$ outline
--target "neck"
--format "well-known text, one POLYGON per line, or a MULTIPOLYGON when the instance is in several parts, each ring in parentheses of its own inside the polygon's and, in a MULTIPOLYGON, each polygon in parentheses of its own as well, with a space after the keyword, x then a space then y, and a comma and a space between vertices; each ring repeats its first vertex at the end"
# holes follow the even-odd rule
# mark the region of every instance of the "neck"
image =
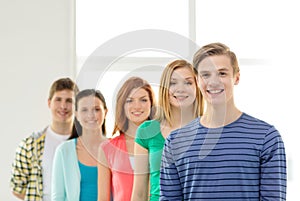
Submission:
POLYGON ((69 123, 53 122, 52 121, 51 128, 55 133, 62 135, 70 135, 72 130, 72 125, 73 125, 71 121, 71 123, 67 122, 69 123))
POLYGON ((134 124, 133 122, 129 121, 128 124, 128 128, 125 133, 126 138, 133 138, 134 140, 136 133, 136 131, 139 125, 134 124))
POLYGON ((205 112, 202 117, 201 120, 202 125, 203 125, 210 128, 215 128, 224 126, 229 124, 233 122, 237 119, 239 118, 242 113, 234 104, 227 104, 226 106, 222 105, 208 105, 205 112))
POLYGON ((172 121, 173 126, 171 127, 177 128, 181 127, 187 124, 196 118, 196 116, 194 114, 194 109, 193 107, 181 108, 172 108, 173 123, 172 121))
POLYGON ((100 143, 105 140, 105 137, 103 135, 101 130, 89 130, 83 129, 82 131, 82 135, 79 137, 81 141, 87 145, 88 146, 98 146, 99 144, 100 143))

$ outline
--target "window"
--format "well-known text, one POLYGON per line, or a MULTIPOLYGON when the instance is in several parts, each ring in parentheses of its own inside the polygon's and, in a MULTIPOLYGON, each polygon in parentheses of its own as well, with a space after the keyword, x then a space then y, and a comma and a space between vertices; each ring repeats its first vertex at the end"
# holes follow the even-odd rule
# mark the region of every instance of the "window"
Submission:
MULTIPOLYGON (((195 41, 199 46, 212 42, 222 42, 229 46, 238 56, 241 68, 241 82, 236 88, 236 102, 242 110, 275 125, 281 133, 285 143, 289 166, 289 184, 288 200, 296 197, 296 186, 299 186, 299 175, 291 169, 299 169, 300 163, 295 159, 298 135, 297 121, 300 110, 298 106, 299 100, 295 95, 297 90, 296 86, 299 86, 297 73, 300 42, 298 25, 300 17, 296 0, 253 0, 249 1, 231 0, 191 0, 187 1, 177 0, 156 0, 148 1, 130 0, 126 1, 118 0, 104 1, 89 0, 85 1, 77 1, 76 16, 76 35, 78 63, 78 73, 88 59, 88 56, 93 54, 95 49, 125 33, 146 29, 154 29, 170 31, 195 41)), ((153 49, 137 49, 136 51, 126 52, 116 60, 109 61, 105 73, 97 74, 97 66, 92 68, 83 76, 84 80, 97 79, 95 86, 99 87, 108 98, 108 102, 112 103, 113 96, 111 92, 116 93, 117 88, 128 74, 140 74, 139 70, 143 69, 155 74, 156 78, 167 63, 178 56, 169 52, 164 52, 153 49)), ((113 111, 115 106, 110 105, 108 110, 113 111)), ((157 79, 152 82, 159 82, 157 79)))

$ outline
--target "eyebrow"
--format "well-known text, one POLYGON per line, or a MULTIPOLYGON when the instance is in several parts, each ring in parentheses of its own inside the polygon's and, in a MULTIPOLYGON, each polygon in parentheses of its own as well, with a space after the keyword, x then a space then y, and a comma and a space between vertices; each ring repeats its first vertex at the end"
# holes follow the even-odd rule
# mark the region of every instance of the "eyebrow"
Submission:
MULTIPOLYGON (((138 98, 141 99, 139 98, 144 98, 148 96, 149 95, 145 95, 141 97, 138 98)), ((127 99, 134 99, 134 98, 129 96, 127 99)))
POLYGON ((209 71, 203 70, 205 71, 199 71, 199 73, 207 73, 211 71, 209 71))
MULTIPOLYGON (((184 78, 185 80, 190 79, 195 79, 192 77, 188 77, 184 78)), ((171 80, 177 80, 177 78, 171 78, 171 80)))
MULTIPOLYGON (((217 71, 229 71, 229 69, 227 68, 219 68, 221 69, 217 69, 217 71)), ((199 72, 200 73, 205 73, 212 72, 208 70, 204 70, 199 72)))
POLYGON ((229 71, 229 69, 227 68, 222 68, 218 69, 218 71, 229 71))

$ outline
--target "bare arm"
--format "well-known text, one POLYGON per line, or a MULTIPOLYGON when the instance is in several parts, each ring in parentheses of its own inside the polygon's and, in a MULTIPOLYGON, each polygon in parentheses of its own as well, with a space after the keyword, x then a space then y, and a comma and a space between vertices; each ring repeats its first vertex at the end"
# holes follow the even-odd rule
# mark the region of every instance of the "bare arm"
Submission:
POLYGON ((135 155, 135 166, 134 179, 133 190, 132 194, 131 201, 135 201, 137 200, 142 201, 146 201, 148 200, 149 192, 149 165, 148 154, 148 150, 139 145, 140 144, 135 143, 134 151, 135 155))
POLYGON ((101 145, 98 152, 98 166, 97 164, 98 170, 98 201, 109 201, 112 199, 110 198, 111 192, 111 171, 108 165, 105 154, 101 147, 101 145))

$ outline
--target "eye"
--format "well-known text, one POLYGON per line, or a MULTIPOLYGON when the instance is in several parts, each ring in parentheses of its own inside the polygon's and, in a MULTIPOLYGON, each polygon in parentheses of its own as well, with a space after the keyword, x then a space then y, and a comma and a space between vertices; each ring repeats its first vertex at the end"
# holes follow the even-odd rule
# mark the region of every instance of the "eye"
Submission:
POLYGON ((144 102, 148 102, 148 99, 145 98, 140 101, 144 102))
POLYGON ((222 77, 226 76, 228 74, 225 72, 219 72, 219 75, 222 77))
POLYGON ((86 112, 87 110, 88 109, 85 108, 81 109, 82 112, 86 112))
POLYGON ((69 103, 73 103, 73 100, 71 99, 67 99, 68 104, 69 103))
POLYGON ((177 83, 175 82, 170 82, 170 86, 175 85, 177 83))
POLYGON ((58 97, 54 99, 56 100, 54 101, 60 102, 62 99, 58 97))
POLYGON ((209 77, 209 73, 201 73, 200 76, 201 78, 205 79, 209 77))
POLYGON ((185 81, 184 84, 188 85, 192 85, 194 83, 190 81, 185 81))
POLYGON ((127 98, 126 103, 131 103, 132 101, 132 99, 128 99, 127 98))

